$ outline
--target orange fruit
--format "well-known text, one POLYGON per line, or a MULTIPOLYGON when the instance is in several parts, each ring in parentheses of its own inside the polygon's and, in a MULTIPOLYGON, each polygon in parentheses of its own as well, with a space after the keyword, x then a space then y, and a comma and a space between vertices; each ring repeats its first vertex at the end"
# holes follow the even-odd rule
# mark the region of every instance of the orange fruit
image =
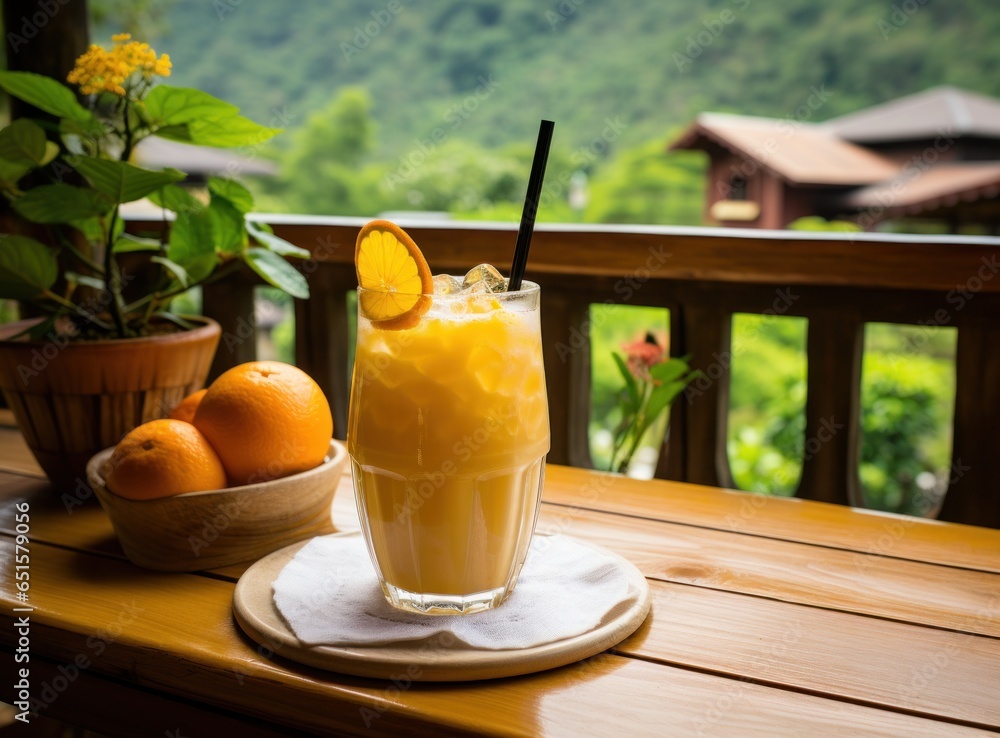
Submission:
POLYGON ((296 367, 276 361, 256 361, 243 364, 226 371, 212 383, 198 407, 193 423, 205 436, 219 455, 231 484, 242 485, 265 481, 308 470, 321 464, 328 452, 333 430, 332 414, 326 397, 313 379, 296 367))
POLYGON ((380 328, 397 329, 412 327, 431 305, 429 295, 433 293, 433 278, 425 258, 410 236, 394 223, 384 220, 373 220, 362 227, 357 240, 355 258, 358 284, 365 291, 359 292, 359 303, 362 314, 380 328))
POLYGON ((202 389, 187 396, 169 413, 168 417, 172 419, 180 420, 191 423, 198 407, 208 389, 202 389))
POLYGON ((185 493, 225 488, 227 483, 226 474, 220 459, 205 437, 190 423, 174 419, 161 419, 148 422, 130 431, 117 445, 108 462, 106 480, 108 489, 122 497, 135 500, 148 500, 185 493))

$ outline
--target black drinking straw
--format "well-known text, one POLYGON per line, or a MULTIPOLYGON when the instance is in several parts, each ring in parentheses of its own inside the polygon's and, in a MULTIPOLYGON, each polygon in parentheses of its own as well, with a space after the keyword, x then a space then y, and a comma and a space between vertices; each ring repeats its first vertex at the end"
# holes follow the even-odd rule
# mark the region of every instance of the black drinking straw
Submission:
POLYGON ((516 291, 520 290, 527 262, 528 252, 533 232, 542 185, 555 123, 544 119, 541 122, 533 160, 511 268, 507 291, 516 291))

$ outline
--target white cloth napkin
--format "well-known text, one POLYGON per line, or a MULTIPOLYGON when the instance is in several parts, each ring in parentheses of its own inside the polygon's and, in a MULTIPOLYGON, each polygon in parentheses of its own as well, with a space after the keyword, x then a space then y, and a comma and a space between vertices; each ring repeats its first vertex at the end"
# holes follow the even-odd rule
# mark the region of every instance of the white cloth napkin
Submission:
POLYGON ((386 603, 361 533, 329 535, 313 539, 283 568, 273 585, 275 604, 299 640, 308 645, 367 646, 427 640, 442 648, 500 650, 521 649, 566 639, 592 630, 632 606, 641 594, 629 582, 626 561, 564 535, 536 535, 513 594, 499 608, 471 615, 427 616, 400 611, 386 603))

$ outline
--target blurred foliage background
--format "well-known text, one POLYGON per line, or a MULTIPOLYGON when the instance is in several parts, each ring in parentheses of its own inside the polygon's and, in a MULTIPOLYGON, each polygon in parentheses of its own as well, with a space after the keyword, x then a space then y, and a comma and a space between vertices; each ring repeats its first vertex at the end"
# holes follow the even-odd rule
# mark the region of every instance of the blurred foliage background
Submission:
MULTIPOLYGON (((277 161, 279 176, 250 182, 261 211, 366 216, 389 212, 434 211, 454 218, 513 221, 518 219, 539 118, 558 121, 538 220, 559 222, 702 225, 706 161, 697 152, 666 153, 667 144, 701 111, 715 111, 819 121, 943 83, 1000 97, 999 6, 992 0, 899 4, 846 0, 636 0, 625 5, 604 0, 442 0, 431 4, 408 0, 298 0, 294 3, 187 0, 91 0, 96 42, 124 29, 150 41, 175 62, 171 84, 198 86, 236 104, 261 123, 287 128, 287 133, 251 153, 277 161), (814 114, 800 107, 816 88, 828 99, 814 114)), ((873 325, 866 332, 861 475, 868 504, 883 509, 925 513, 932 510, 947 482, 954 387, 954 330, 873 325)), ((735 316, 728 454, 739 487, 778 495, 793 493, 809 443, 803 437, 807 322, 794 317, 735 316)), ((593 388, 591 422, 592 453, 599 466, 605 463, 608 435, 618 420, 619 381, 609 353, 652 330, 668 340, 668 315, 659 309, 601 304, 591 314, 593 388)), ((288 301, 262 290, 263 352, 288 360, 293 356, 294 326, 288 301)), ((632 473, 651 474, 666 427, 653 428, 632 473)), ((808 230, 843 230, 853 226, 806 218, 792 226, 808 230)))
POLYGON ((149 40, 174 60, 172 84, 196 86, 234 103, 257 121, 289 130, 253 154, 278 159, 282 176, 256 183, 262 210, 360 216, 400 210, 446 211, 458 217, 507 220, 517 215, 539 118, 558 121, 541 220, 701 225, 704 160, 697 153, 666 154, 665 147, 701 111, 718 111, 816 122, 943 83, 1000 97, 1000 58, 993 43, 1000 34, 1000 6, 991 0, 898 4, 848 0, 634 0, 625 6, 608 0, 339 0, 298 0, 292 3, 227 0, 91 0, 96 42, 124 29, 149 40), (802 106, 817 89, 827 100, 816 112, 802 106))

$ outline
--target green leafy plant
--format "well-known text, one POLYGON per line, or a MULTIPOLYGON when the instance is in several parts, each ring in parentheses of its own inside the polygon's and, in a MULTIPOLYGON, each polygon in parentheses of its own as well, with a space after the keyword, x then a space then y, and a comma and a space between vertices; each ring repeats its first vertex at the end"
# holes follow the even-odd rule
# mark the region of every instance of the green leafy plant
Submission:
POLYGON ((308 252, 275 236, 267 225, 246 219, 255 202, 249 191, 233 179, 209 178, 207 198, 199 198, 178 184, 187 175, 175 169, 149 170, 131 163, 136 144, 151 136, 198 145, 218 147, 256 147, 279 132, 240 115, 236 107, 199 90, 155 84, 155 77, 170 76, 170 57, 159 57, 147 46, 123 34, 115 37, 112 50, 92 45, 67 78, 85 97, 86 105, 80 103, 72 88, 46 76, 0 70, 0 88, 51 116, 43 120, 17 119, 0 131, 0 188, 8 206, 0 221, 0 298, 16 299, 31 305, 46 318, 32 328, 32 337, 45 336, 55 329, 81 338, 130 337, 149 334, 154 316, 186 326, 186 322, 168 310, 172 299, 193 287, 219 279, 246 264, 268 283, 298 298, 309 297, 307 281, 284 257, 306 258, 308 252), (158 239, 137 238, 125 232, 120 205, 146 198, 174 216, 158 239), (144 279, 123 274, 119 260, 130 254, 129 259, 143 266, 144 279))
POLYGON ((624 473, 628 468, 641 440, 649 429, 691 381, 702 374, 697 371, 692 371, 688 363, 688 357, 666 358, 664 350, 651 333, 647 333, 645 339, 624 346, 625 356, 613 352, 614 360, 624 381, 621 397, 622 420, 614 434, 613 447, 608 470, 624 473))

